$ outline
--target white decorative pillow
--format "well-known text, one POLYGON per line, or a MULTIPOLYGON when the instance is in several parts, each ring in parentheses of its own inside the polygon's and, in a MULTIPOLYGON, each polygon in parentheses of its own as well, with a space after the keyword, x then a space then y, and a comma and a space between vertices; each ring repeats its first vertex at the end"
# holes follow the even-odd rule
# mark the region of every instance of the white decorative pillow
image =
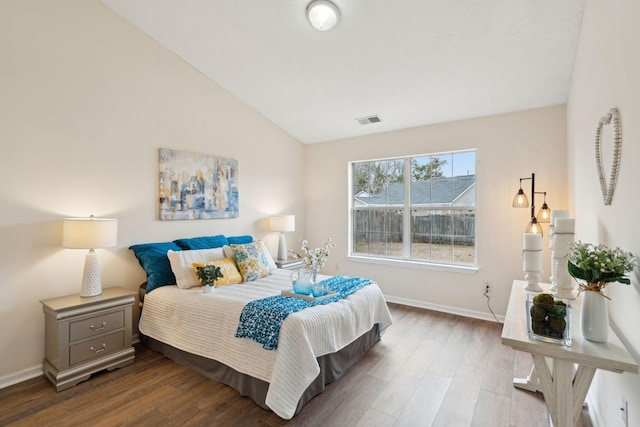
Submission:
POLYGON ((267 261, 270 271, 276 270, 277 266, 272 256, 268 250, 264 242, 265 241, 259 241, 262 243, 263 249, 263 253, 267 261))
POLYGON ((172 271, 176 278, 176 283, 180 289, 186 289, 197 286, 201 286, 193 266, 194 262, 203 264, 207 262, 220 260, 225 258, 224 248, 221 248, 194 250, 175 251, 169 250, 167 253, 170 263, 172 271))

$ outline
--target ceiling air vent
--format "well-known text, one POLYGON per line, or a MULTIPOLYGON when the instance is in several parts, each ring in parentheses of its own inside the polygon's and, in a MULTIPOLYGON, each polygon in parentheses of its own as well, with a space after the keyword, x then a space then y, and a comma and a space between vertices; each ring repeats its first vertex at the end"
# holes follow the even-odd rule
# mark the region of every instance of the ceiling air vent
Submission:
POLYGON ((377 115, 371 115, 373 116, 369 116, 355 119, 362 125, 365 125, 374 123, 378 123, 382 121, 382 119, 377 115))

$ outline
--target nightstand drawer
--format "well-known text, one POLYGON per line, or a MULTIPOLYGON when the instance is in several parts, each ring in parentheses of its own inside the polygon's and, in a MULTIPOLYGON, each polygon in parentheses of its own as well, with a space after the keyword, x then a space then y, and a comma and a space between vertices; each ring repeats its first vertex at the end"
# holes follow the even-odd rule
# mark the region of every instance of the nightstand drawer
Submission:
POLYGON ((125 335, 123 330, 115 333, 74 345, 69 348, 70 365, 72 365, 91 359, 99 357, 112 352, 121 350, 125 348, 125 335))
POLYGON ((122 328, 124 325, 124 310, 114 312, 100 315, 70 323, 70 342, 74 342, 86 338, 111 331, 122 328))

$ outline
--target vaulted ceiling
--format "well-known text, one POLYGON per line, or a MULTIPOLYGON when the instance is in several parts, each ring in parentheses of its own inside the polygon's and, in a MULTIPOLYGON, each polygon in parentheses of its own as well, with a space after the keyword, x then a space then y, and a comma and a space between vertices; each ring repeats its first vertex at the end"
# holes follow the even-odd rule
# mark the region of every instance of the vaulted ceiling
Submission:
POLYGON ((313 143, 456 120, 562 104, 566 103, 585 0, 333 0, 340 12, 340 21, 332 31, 321 32, 310 26, 305 13, 309 0, 101 0, 104 4, 302 142, 313 143), (382 121, 363 125, 356 119, 378 114, 382 121))

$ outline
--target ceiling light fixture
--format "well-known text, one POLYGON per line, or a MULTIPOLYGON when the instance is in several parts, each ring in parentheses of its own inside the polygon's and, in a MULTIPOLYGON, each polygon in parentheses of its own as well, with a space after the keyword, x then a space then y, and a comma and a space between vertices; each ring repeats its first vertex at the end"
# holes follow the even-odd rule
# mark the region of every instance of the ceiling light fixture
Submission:
POLYGON ((307 6, 307 15, 309 20, 313 27, 320 31, 329 31, 337 25, 339 18, 339 12, 336 6, 332 2, 325 0, 314 0, 307 6))

